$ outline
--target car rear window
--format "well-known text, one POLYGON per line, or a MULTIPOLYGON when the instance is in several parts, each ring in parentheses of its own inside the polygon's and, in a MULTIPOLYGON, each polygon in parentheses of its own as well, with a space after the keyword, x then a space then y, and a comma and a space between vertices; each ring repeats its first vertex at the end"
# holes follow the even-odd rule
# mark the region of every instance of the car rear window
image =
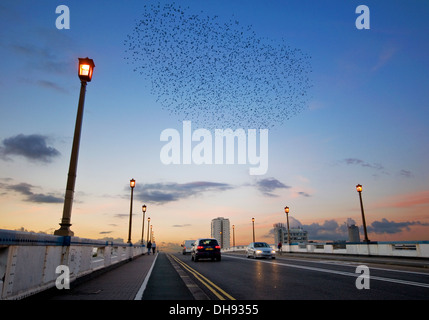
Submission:
POLYGON ((213 239, 202 239, 204 240, 200 240, 199 245, 204 246, 214 246, 218 245, 218 244, 217 240, 213 239))

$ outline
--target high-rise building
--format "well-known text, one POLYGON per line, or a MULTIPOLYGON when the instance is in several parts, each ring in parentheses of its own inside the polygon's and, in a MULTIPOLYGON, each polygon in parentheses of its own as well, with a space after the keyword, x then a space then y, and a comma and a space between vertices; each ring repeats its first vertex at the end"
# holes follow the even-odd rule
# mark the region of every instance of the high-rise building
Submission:
POLYGON ((230 246, 230 224, 229 219, 226 219, 222 217, 214 218, 211 222, 211 237, 216 238, 219 243, 222 249, 223 248, 229 248, 230 246))
POLYGON ((351 242, 359 243, 360 241, 360 237, 359 228, 354 224, 350 225, 348 225, 348 241, 351 242))

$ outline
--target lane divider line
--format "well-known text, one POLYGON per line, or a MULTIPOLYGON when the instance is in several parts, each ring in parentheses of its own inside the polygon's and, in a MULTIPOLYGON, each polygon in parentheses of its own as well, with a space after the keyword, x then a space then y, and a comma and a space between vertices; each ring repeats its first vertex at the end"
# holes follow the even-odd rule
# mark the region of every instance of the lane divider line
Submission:
POLYGON ((172 258, 184 268, 188 271, 208 289, 219 299, 222 300, 236 300, 236 299, 219 287, 200 273, 182 261, 178 258, 172 255, 170 255, 172 258))

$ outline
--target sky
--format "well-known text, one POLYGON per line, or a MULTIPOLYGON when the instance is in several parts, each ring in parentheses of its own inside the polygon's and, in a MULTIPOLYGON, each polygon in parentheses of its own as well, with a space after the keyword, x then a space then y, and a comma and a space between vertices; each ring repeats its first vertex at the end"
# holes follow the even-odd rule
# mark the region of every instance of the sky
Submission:
POLYGON ((175 247, 184 240, 210 236, 210 221, 217 217, 227 217, 235 228, 236 244, 248 244, 252 238, 251 218, 255 218, 255 233, 258 240, 273 243, 272 224, 287 222, 283 207, 288 206, 291 225, 308 230, 310 241, 347 240, 347 224, 363 225, 356 184, 363 184, 362 196, 369 239, 375 241, 429 240, 429 120, 429 65, 427 55, 429 48, 429 2, 419 0, 403 1, 304 1, 300 0, 246 1, 217 0, 193 1, 51 1, 5 0, 0 3, 0 225, 0 229, 54 233, 61 220, 80 86, 77 70, 78 58, 90 57, 95 63, 93 79, 87 87, 71 226, 76 237, 96 239, 127 239, 131 198, 130 179, 137 180, 133 195, 132 242, 139 242, 142 232, 142 205, 146 204, 156 241, 166 248, 175 247), (222 149, 215 149, 218 130, 236 131, 249 144, 233 149, 235 156, 231 162, 215 162, 222 149), (67 6, 69 15, 56 9, 59 5, 67 6), (250 168, 261 166, 260 174, 251 174, 250 168), (355 11, 362 3, 367 6, 368 12, 355 11), (369 29, 361 28, 363 23, 369 23, 369 29))

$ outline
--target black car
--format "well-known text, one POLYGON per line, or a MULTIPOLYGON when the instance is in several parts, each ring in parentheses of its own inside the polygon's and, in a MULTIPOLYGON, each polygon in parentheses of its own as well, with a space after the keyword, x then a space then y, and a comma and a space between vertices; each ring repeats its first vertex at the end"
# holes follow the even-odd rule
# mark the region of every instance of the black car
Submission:
POLYGON ((220 246, 217 240, 213 238, 203 238, 196 240, 192 247, 191 258, 193 261, 197 261, 200 259, 209 259, 214 260, 221 261, 221 255, 220 246))

